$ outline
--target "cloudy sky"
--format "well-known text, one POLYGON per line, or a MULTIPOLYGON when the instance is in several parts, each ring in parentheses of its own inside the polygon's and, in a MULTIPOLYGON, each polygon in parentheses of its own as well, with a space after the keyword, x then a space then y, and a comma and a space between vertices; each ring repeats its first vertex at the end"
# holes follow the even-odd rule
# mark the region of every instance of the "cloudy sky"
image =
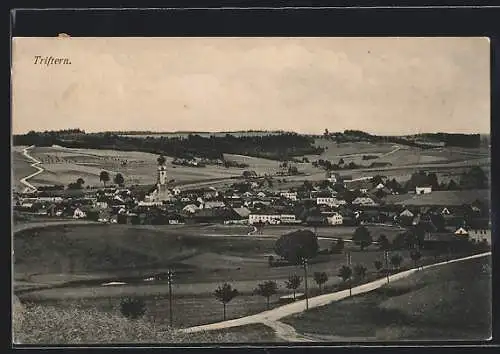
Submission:
POLYGON ((47 130, 79 128, 89 131, 124 130, 178 131, 287 130, 308 133, 322 133, 326 127, 331 131, 357 129, 380 134, 409 134, 419 132, 490 132, 490 75, 489 41, 484 38, 15 38, 13 44, 12 91, 13 133, 22 133, 32 130, 47 130), (72 64, 46 66, 33 64, 35 55, 69 58, 72 64))

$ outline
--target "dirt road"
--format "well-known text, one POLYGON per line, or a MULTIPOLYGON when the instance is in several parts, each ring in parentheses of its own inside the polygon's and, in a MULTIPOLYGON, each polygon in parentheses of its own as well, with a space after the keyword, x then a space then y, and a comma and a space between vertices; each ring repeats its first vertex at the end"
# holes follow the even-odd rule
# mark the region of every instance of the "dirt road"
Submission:
MULTIPOLYGON (((305 311, 306 300, 301 300, 296 302, 254 315, 226 321, 183 329, 181 331, 185 333, 189 333, 221 329, 258 323, 264 324, 274 329, 280 338, 290 341, 310 341, 310 339, 304 337, 300 338, 290 326, 282 324, 279 320, 285 317, 305 311)), ((324 306, 330 303, 344 299, 349 297, 349 290, 345 290, 337 292, 318 296, 309 299, 309 309, 324 306)), ((366 293, 381 287, 388 282, 385 277, 372 282, 358 286, 352 289, 352 295, 356 295, 366 293)), ((476 258, 485 257, 492 254, 490 252, 484 253, 429 265, 423 267, 422 270, 429 269, 451 263, 459 262, 476 258)), ((389 277, 389 281, 391 282, 408 277, 418 271, 416 268, 394 274, 389 277)))

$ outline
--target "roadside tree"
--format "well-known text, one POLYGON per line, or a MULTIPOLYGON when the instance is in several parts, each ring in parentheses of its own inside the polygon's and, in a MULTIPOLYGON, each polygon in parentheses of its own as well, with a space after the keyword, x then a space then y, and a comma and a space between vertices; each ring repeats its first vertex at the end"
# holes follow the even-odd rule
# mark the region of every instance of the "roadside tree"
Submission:
POLYGON ((238 291, 231 286, 230 284, 226 283, 222 284, 224 285, 218 287, 215 291, 214 294, 217 300, 223 304, 223 320, 227 319, 226 318, 226 305, 236 297, 239 295, 238 291))
POLYGON ((276 282, 274 281, 268 281, 258 284, 258 287, 254 290, 254 294, 262 296, 266 298, 266 301, 267 309, 269 309, 270 301, 271 296, 277 294, 278 286, 276 282))

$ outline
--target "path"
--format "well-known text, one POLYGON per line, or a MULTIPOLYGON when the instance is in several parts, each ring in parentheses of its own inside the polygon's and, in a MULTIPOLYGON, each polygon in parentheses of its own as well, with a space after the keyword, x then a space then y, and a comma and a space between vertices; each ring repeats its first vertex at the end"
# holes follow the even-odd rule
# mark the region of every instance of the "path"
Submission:
POLYGON ((26 186, 26 191, 29 192, 34 192, 38 189, 27 181, 45 171, 44 170, 43 168, 38 165, 42 164, 42 162, 29 155, 28 151, 33 148, 34 148, 34 145, 31 146, 23 149, 23 153, 22 154, 27 158, 32 161, 31 167, 32 167, 38 170, 37 171, 30 175, 25 177, 20 180, 21 183, 26 186))
MULTIPOLYGON (((301 300, 296 302, 279 307, 253 315, 236 319, 205 325, 198 326, 182 329, 181 332, 188 333, 222 329, 258 323, 264 324, 274 329, 277 336, 288 341, 311 341, 304 336, 297 335, 296 331, 289 326, 282 323, 278 320, 298 313, 305 312, 305 300, 301 300)), ((349 290, 345 290, 337 292, 318 296, 309 299, 309 309, 320 307, 349 297, 349 290)), ((383 278, 352 288, 352 296, 369 292, 381 287, 387 283, 387 278, 383 278)), ((471 259, 484 257, 492 254, 491 252, 484 253, 429 265, 422 267, 421 270, 429 269, 451 263, 459 262, 471 259)), ((389 277, 389 281, 394 281, 408 277, 418 271, 415 267, 409 270, 394 274, 389 277)))

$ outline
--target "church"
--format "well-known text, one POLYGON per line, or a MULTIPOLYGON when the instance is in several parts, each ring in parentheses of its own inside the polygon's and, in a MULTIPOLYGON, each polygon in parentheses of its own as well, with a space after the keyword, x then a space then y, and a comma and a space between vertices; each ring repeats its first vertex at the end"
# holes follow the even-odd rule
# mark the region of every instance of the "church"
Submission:
POLYGON ((156 160, 158 161, 157 172, 157 176, 156 187, 151 194, 147 195, 144 202, 156 203, 154 204, 160 204, 164 201, 171 201, 173 198, 173 194, 168 187, 167 169, 165 165, 165 159, 162 155, 156 160))

